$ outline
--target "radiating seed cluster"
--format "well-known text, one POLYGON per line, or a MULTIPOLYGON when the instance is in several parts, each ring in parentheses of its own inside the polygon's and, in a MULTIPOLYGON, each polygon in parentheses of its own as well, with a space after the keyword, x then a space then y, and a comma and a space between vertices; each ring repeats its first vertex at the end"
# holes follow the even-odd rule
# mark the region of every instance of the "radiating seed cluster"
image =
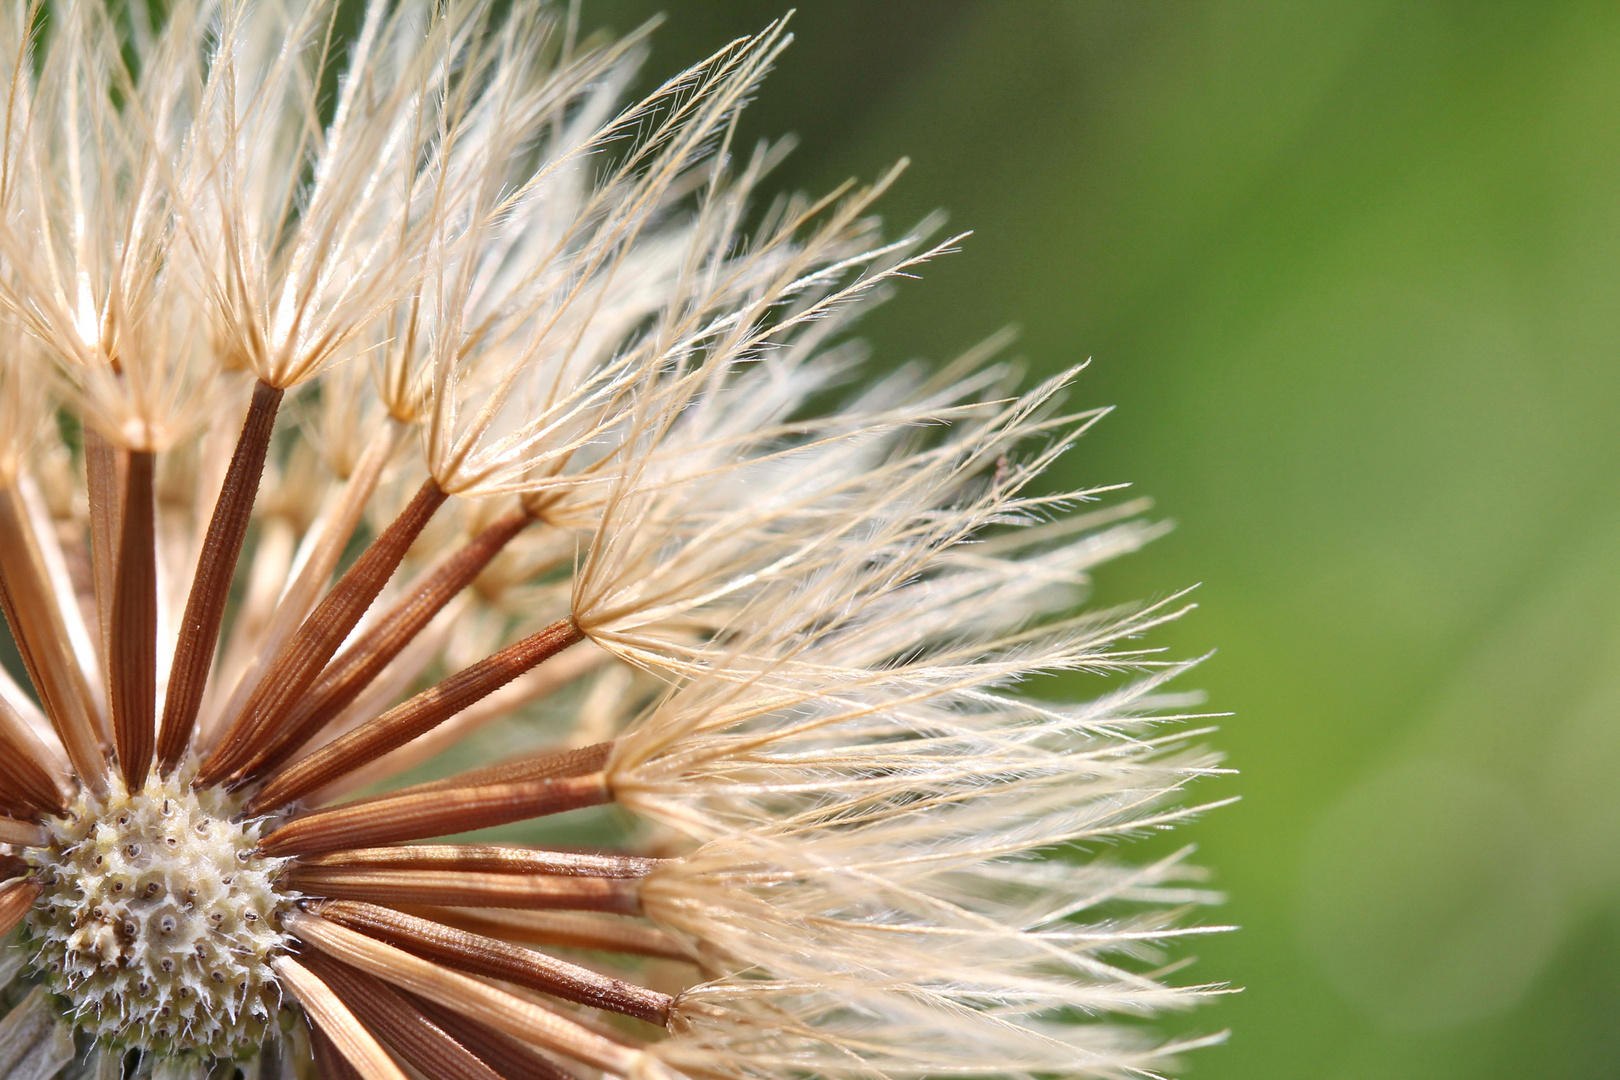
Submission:
POLYGON ((931 237, 937 217, 894 239, 872 213, 900 169, 823 197, 762 197, 786 144, 740 145, 737 118, 789 40, 777 21, 624 105, 645 41, 579 37, 575 5, 517 0, 0 0, 0 607, 33 692, 0 677, 0 1080, 528 1080, 805 1080, 1160 1077, 1176 1054, 1221 1038, 1158 1039, 1138 1021, 1222 991, 1167 981, 1183 908, 1216 901, 1180 851, 1139 866, 1087 853, 1198 813, 1177 800, 1194 780, 1223 771, 1170 679, 1183 669, 1136 639, 1186 609, 1180 600, 1080 613, 1096 566, 1159 535, 1141 500, 1070 513, 1114 488, 1065 489, 1042 477, 1102 414, 1062 405, 1077 368, 1020 393, 1000 335, 936 371, 906 364, 855 390, 863 353, 849 320, 962 237, 931 237), (1090 700, 1021 697, 1034 675, 1107 675, 1090 700), (592 852, 455 838, 496 827, 623 848, 592 852))
POLYGON ((283 861, 253 854, 260 826, 229 821, 229 807, 216 789, 197 792, 174 778, 153 781, 133 796, 116 783, 104 801, 82 795, 66 817, 50 820, 53 843, 30 853, 46 889, 25 923, 48 988, 63 999, 79 1027, 106 1044, 170 1053, 196 1052, 231 1058, 256 1051, 282 1002, 267 962, 285 948, 280 923, 291 902, 275 885, 283 861))

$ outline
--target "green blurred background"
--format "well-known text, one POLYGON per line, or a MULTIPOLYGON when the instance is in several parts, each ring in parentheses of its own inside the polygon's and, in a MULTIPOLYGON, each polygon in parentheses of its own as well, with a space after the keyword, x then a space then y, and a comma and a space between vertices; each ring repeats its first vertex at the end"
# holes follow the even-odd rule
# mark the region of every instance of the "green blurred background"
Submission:
MULTIPOLYGON (((1066 482, 1133 481, 1179 524, 1173 536, 1104 573, 1104 598, 1156 595, 1199 581, 1200 612, 1158 639, 1180 655, 1220 650, 1193 678, 1231 718, 1217 738, 1243 775, 1204 788, 1245 799, 1186 830, 1232 899, 1222 912, 1243 931, 1201 942, 1189 979, 1230 981, 1246 990, 1171 1026, 1233 1031, 1229 1045, 1194 1055, 1184 1075, 1213 1079, 1620 1076, 1620 290, 1620 4, 1526 3, 875 1, 809 3, 793 20, 798 39, 748 115, 745 136, 798 132, 803 143, 775 182, 820 191, 853 174, 869 179, 902 153, 916 164, 885 206, 895 230, 939 206, 976 236, 866 323, 881 360, 943 359, 1008 322, 1022 327, 1020 350, 1041 373, 1094 356, 1077 400, 1120 407, 1066 463, 1066 482)), ((667 5, 648 74, 662 76, 781 12, 774 2, 585 0, 585 23, 627 29, 667 5)))

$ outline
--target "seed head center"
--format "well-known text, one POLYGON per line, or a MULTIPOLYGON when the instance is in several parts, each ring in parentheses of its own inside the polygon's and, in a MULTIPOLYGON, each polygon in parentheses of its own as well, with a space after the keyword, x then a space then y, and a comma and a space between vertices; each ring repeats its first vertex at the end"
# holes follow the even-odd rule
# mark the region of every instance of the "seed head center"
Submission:
POLYGON ((105 799, 82 796, 66 816, 48 821, 52 842, 28 852, 45 890, 26 921, 26 931, 37 951, 34 962, 48 988, 63 999, 78 1028, 108 1044, 170 1054, 193 1052, 228 1059, 257 1051, 282 1001, 268 962, 286 948, 280 920, 294 898, 275 886, 283 861, 254 854, 260 824, 231 822, 229 800, 216 790, 193 791, 184 779, 153 780, 133 795, 116 786, 105 799))

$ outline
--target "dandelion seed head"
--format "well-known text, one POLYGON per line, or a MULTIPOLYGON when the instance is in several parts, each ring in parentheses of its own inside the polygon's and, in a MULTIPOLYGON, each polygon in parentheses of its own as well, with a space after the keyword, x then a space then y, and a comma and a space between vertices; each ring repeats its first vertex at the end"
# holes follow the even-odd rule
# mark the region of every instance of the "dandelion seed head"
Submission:
POLYGON ((0 148, 0 603, 28 684, 0 669, 0 995, 0 1074, 42 1080, 206 1080, 220 1075, 695 1080, 918 1080, 930 1076, 1148 1077, 1208 1038, 1169 1039, 1141 1023, 1220 992, 1176 977, 1192 907, 1219 901, 1182 853, 1139 867, 1096 850, 1207 810, 1187 791, 1221 769, 1194 697, 1165 688, 1188 669, 1140 639, 1187 609, 1183 598, 1085 613, 1093 572, 1164 531, 1110 485, 1047 493, 1038 482, 1105 410, 1071 410, 1079 368, 1024 389, 999 334, 933 372, 916 363, 868 380, 854 320, 963 237, 884 224, 877 202, 904 167, 822 196, 760 197, 788 143, 735 146, 736 121, 790 38, 776 21, 626 104, 647 34, 579 42, 568 11, 492 0, 179 0, 163 4, 62 0, 0 11, 0 77, 10 85, 0 148), (1053 702, 1027 693, 1033 675, 1104 676, 1093 697, 1053 702))

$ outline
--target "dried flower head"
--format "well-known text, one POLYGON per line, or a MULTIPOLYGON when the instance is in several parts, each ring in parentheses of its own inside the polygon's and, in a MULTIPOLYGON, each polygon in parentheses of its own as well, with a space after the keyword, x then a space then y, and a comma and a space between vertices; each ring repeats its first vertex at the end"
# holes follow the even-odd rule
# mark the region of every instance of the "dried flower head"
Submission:
POLYGON ((1020 394, 994 340, 935 375, 910 367, 851 390, 863 356, 844 331, 885 285, 956 242, 882 238, 870 206, 887 183, 755 205, 781 145, 735 154, 734 120, 787 40, 781 24, 729 46, 627 108, 618 102, 642 54, 641 39, 578 42, 568 17, 531 4, 368 0, 349 29, 340 0, 59 0, 0 13, 6 104, 0 159, 0 602, 32 689, 0 676, 0 1073, 10 1078, 397 1078, 1149 1076, 1196 1040, 1157 1040, 1133 1018, 1191 1004, 1217 988, 1172 986, 1160 955, 1188 907, 1211 900, 1181 851, 1136 867, 1094 853, 1104 842, 1183 820, 1182 787, 1217 768, 1166 682, 1181 669, 1133 640, 1181 611, 1180 601, 1075 615, 1093 567, 1154 537, 1139 501, 1076 513, 1107 490, 1042 493, 1032 483, 1100 415, 1059 408, 1072 372, 1020 394), (1022 681, 1049 671, 1112 675, 1098 698, 1070 704, 1020 695, 1022 681))

